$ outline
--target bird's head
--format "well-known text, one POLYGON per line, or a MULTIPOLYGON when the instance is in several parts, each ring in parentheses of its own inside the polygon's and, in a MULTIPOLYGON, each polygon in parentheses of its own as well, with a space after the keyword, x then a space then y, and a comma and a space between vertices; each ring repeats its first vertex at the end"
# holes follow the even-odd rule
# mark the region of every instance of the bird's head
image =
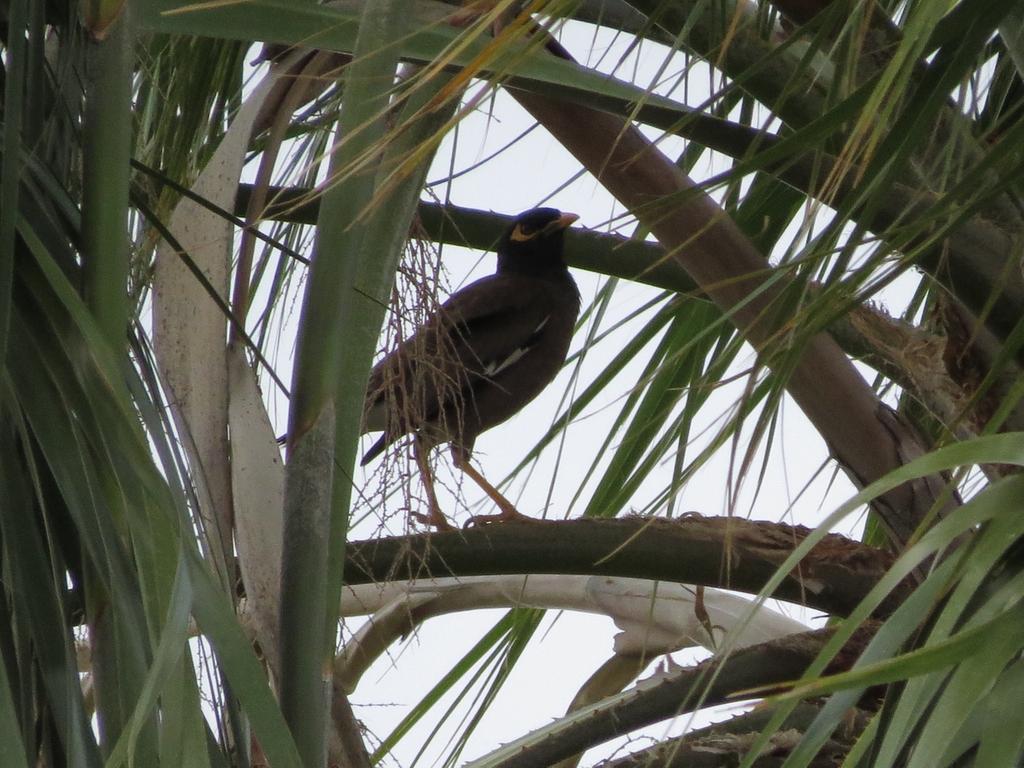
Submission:
POLYGON ((503 236, 497 247, 498 265, 497 272, 502 273, 520 273, 541 275, 566 271, 563 256, 564 231, 579 218, 576 214, 562 212, 552 208, 536 208, 520 214, 503 236))

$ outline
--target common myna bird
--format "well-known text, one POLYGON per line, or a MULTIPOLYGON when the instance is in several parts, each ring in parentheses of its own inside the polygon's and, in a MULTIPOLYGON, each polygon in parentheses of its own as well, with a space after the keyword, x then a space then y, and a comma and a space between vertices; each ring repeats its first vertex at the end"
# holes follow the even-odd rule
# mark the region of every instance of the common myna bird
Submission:
POLYGON ((476 482, 498 506, 500 514, 472 518, 476 522, 522 518, 514 506, 469 463, 475 441, 481 433, 509 418, 537 396, 555 377, 565 360, 580 307, 580 293, 563 260, 564 231, 579 217, 550 208, 538 208, 519 214, 497 245, 497 273, 474 282, 453 294, 425 323, 373 368, 365 402, 364 431, 384 431, 360 462, 365 465, 403 435, 412 432, 415 458, 423 478, 429 505, 429 514, 413 516, 442 530, 452 527, 439 508, 427 459, 431 448, 449 442, 454 465, 476 482))

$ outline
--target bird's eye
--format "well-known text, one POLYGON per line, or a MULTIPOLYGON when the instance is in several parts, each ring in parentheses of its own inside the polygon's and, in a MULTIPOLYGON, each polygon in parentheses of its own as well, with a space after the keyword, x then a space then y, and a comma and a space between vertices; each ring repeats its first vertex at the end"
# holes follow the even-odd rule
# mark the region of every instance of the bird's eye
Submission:
POLYGON ((510 239, 515 242, 522 242, 527 241, 536 236, 537 232, 535 228, 527 224, 521 223, 516 224, 511 233, 510 239))

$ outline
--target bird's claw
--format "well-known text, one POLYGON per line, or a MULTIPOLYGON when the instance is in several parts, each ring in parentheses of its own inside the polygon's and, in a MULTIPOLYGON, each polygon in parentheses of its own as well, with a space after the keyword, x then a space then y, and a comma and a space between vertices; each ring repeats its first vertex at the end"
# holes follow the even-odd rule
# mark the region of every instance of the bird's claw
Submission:
POLYGON ((410 511, 409 515, 413 520, 430 528, 435 528, 438 532, 454 531, 456 529, 438 509, 431 509, 429 513, 425 514, 418 512, 410 511))
POLYGON ((499 523, 539 523, 543 521, 527 516, 515 510, 503 510, 500 513, 487 515, 474 515, 467 520, 463 526, 464 530, 481 526, 499 523))

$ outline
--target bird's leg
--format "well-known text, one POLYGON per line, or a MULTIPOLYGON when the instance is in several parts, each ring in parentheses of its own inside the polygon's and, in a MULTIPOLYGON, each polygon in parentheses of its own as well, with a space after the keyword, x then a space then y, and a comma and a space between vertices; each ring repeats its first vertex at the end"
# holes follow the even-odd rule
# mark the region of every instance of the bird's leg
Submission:
POLYGON ((414 519, 426 525, 435 527, 440 531, 454 530, 454 528, 441 511, 438 503, 434 486, 433 475, 428 462, 429 448, 418 434, 414 439, 414 457, 420 472, 425 491, 428 499, 429 512, 425 515, 417 512, 410 513, 414 519))
POLYGON ((471 479, 493 500, 500 510, 500 513, 492 515, 476 515, 467 520, 467 526, 471 526, 496 522, 507 522, 511 521, 528 522, 539 522, 534 519, 520 513, 511 502, 472 466, 468 458, 462 451, 452 450, 455 466, 471 479))

